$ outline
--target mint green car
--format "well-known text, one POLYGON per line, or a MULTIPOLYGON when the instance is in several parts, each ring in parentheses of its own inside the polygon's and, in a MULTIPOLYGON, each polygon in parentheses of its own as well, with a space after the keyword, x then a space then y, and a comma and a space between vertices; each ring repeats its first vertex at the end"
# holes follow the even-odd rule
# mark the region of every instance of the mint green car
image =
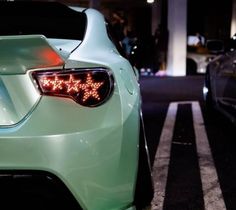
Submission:
POLYGON ((138 79, 135 69, 123 55, 116 41, 109 24, 107 24, 102 14, 95 10, 68 6, 53 2, 35 2, 0 2, 1 25, 0 34, 0 194, 1 205, 9 209, 62 209, 71 210, 75 209, 94 210, 125 210, 143 209, 150 204, 153 192, 149 158, 143 128, 141 110, 141 100, 138 79))

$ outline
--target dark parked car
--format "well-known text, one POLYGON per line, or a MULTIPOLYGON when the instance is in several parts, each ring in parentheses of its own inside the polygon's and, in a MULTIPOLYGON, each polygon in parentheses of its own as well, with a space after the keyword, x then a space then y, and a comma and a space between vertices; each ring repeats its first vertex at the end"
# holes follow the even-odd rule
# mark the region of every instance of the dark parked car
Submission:
POLYGON ((235 123, 236 117, 236 51, 230 51, 226 53, 218 56, 208 64, 207 69, 205 76, 205 84, 203 90, 204 96, 206 103, 207 107, 211 109, 214 108, 221 111, 227 116, 235 123))

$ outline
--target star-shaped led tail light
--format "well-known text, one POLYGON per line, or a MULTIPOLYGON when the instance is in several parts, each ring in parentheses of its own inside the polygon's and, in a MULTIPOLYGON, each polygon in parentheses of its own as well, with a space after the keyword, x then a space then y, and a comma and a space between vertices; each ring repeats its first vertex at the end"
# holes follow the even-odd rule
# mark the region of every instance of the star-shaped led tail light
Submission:
POLYGON ((57 96, 71 98, 78 103, 84 106, 94 107, 102 104, 108 99, 112 92, 114 83, 112 75, 108 70, 104 69, 78 69, 58 71, 59 70, 47 71, 34 71, 32 75, 36 81, 39 89, 43 95, 57 96))

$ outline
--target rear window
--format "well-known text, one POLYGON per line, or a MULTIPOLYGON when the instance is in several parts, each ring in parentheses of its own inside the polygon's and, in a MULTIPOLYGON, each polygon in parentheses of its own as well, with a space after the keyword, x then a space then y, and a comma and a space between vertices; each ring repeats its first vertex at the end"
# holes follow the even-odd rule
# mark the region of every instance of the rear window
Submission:
POLYGON ((86 15, 82 12, 77 12, 64 5, 57 2, 0 2, 0 21, 1 19, 0 35, 19 35, 40 34, 44 35, 49 38, 54 38, 71 39, 82 40, 84 36, 87 22, 86 15))

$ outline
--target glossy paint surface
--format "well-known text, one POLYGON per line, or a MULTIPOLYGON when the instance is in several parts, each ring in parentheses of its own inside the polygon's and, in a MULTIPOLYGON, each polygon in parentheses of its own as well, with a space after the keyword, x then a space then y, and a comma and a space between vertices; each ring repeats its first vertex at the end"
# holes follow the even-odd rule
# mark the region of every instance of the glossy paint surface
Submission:
MULTIPOLYGON (((103 16, 95 10, 89 9, 85 11, 87 16, 87 30, 83 41, 72 50, 75 40, 71 40, 63 44, 60 40, 51 41, 44 37, 28 40, 20 35, 17 39, 19 43, 15 50, 12 46, 10 51, 14 53, 14 58, 20 58, 15 62, 5 59, 5 71, 0 65, 0 112, 7 110, 0 120, 0 169, 27 170, 39 170, 51 172, 60 178, 66 185, 75 197, 83 209, 94 210, 116 210, 121 209, 135 210, 132 206, 136 180, 137 171, 139 132, 140 96, 138 81, 131 66, 125 58, 121 57, 107 35, 103 16), (57 69, 90 68, 97 68, 105 68, 112 72, 114 79, 114 89, 108 101, 100 106, 92 108, 82 106, 68 98, 47 96, 41 95, 35 82, 31 76, 32 71, 57 69), (56 63, 51 63, 42 59, 43 66, 34 64, 35 54, 30 55, 31 49, 35 52, 40 51, 39 43, 43 45, 43 49, 51 49, 56 56, 56 63), (23 55, 17 53, 22 49, 27 51, 23 60, 23 55), (15 70, 23 65, 19 71, 15 70), (62 47, 61 51, 56 50, 62 47), (53 42, 55 46, 51 46, 53 42)), ((0 37, 0 41, 9 40, 9 37, 0 37)), ((2 50, 0 56, 6 57, 2 50)))

